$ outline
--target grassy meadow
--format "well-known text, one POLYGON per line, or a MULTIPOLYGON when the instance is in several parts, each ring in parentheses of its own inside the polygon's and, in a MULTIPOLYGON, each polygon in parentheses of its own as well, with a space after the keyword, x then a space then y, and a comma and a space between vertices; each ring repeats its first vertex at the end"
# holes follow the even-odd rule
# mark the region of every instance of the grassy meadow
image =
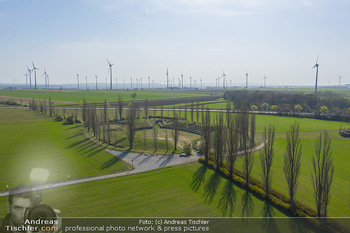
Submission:
POLYGON ((182 92, 180 96, 178 92, 174 92, 170 90, 158 92, 153 91, 129 90, 131 91, 121 90, 111 90, 113 91, 99 90, 100 91, 92 90, 87 91, 85 90, 73 90, 69 91, 47 90, 0 90, 0 96, 14 97, 23 98, 27 98, 44 99, 48 100, 50 98, 55 101, 61 101, 73 103, 82 103, 84 98, 85 98, 87 102, 94 103, 104 102, 105 99, 110 102, 118 101, 119 94, 125 102, 126 101, 132 100, 131 94, 136 93, 135 101, 140 100, 144 101, 147 97, 149 100, 154 99, 183 98, 190 97, 203 96, 207 94, 198 94, 182 92))
MULTIPOLYGON (((63 217, 155 217, 159 216, 166 217, 197 217, 242 216, 250 216, 254 217, 263 216, 264 212, 264 202, 234 185, 205 167, 199 163, 195 163, 148 172, 121 177, 52 189, 44 191, 44 203, 48 203, 55 208, 60 209, 63 217)), ((5 206, 6 198, 0 198, 0 212, 6 211, 5 206)), ((286 216, 278 210, 273 209, 273 216, 280 217, 286 216)))
POLYGON ((82 126, 76 125, 65 125, 60 122, 54 122, 52 118, 44 116, 38 113, 34 113, 28 110, 18 109, 0 109, 0 146, 1 150, 0 155, 1 160, 0 167, 1 172, 0 183, 0 190, 5 189, 7 184, 10 187, 20 184, 29 182, 29 176, 31 169, 36 167, 48 169, 50 172, 49 181, 56 181, 58 178, 57 171, 60 171, 60 180, 72 179, 84 176, 90 176, 124 171, 130 168, 130 166, 121 161, 117 161, 109 154, 103 150, 105 146, 102 146, 98 143, 92 141, 85 137, 82 126), (115 161, 112 166, 103 166, 111 161, 115 161))

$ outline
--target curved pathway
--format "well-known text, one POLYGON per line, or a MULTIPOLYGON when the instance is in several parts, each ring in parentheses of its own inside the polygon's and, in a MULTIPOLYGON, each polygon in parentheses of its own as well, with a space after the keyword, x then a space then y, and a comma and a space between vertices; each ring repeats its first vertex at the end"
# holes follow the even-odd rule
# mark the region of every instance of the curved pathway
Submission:
MULTIPOLYGON (((123 160, 123 161, 132 165, 134 169, 130 171, 126 172, 97 176, 90 177, 73 180, 60 182, 51 184, 47 184, 39 186, 32 190, 42 190, 52 188, 61 187, 69 185, 77 184, 111 178, 123 176, 131 174, 143 172, 164 167, 176 165, 198 161, 199 155, 194 156, 182 157, 178 154, 164 155, 149 155, 136 153, 125 151, 117 151, 105 149, 108 152, 114 156, 119 158, 123 160)), ((8 196, 9 192, 0 192, 0 197, 8 196)))

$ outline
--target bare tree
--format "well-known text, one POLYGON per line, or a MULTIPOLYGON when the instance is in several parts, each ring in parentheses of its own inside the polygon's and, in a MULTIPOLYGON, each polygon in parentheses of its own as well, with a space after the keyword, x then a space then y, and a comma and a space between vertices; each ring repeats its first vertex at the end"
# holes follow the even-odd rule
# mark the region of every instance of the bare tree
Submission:
POLYGON ((178 140, 180 135, 180 123, 178 118, 176 114, 177 113, 175 113, 173 121, 173 128, 174 126, 173 132, 173 136, 175 147, 174 146, 174 151, 178 150, 177 149, 178 140))
POLYGON ((163 121, 163 104, 161 107, 161 118, 163 121))
POLYGON ((230 115, 231 111, 231 102, 229 99, 226 104, 226 118, 227 128, 230 128, 231 119, 230 119, 231 117, 231 113, 230 115))
POLYGON ((214 128, 213 149, 214 147, 214 157, 217 168, 219 170, 222 164, 223 156, 224 152, 225 154, 226 142, 226 130, 224 126, 223 119, 223 114, 221 113, 220 112, 219 116, 216 116, 216 120, 214 128))
POLYGON ((197 107, 196 112, 196 120, 198 124, 199 121, 199 113, 200 115, 199 110, 199 103, 197 100, 196 107, 197 107))
POLYGON ((193 123, 194 117, 194 102, 192 102, 191 105, 191 120, 193 123))
POLYGON ((315 155, 312 160, 313 167, 312 180, 316 204, 317 213, 318 217, 327 217, 327 210, 328 204, 330 200, 330 190, 333 179, 334 169, 332 155, 331 143, 331 139, 330 139, 327 131, 322 131, 324 132, 320 132, 320 136, 316 139, 315 144, 315 155))
POLYGON ((167 153, 169 149, 169 144, 168 133, 166 129, 165 131, 165 145, 167 153))
POLYGON ((262 175, 263 183, 265 194, 267 200, 269 194, 272 181, 272 174, 271 170, 273 161, 274 153, 274 147, 273 149, 275 138, 275 127, 270 125, 269 125, 268 129, 264 128, 264 146, 263 150, 260 154, 260 159, 262 167, 262 175))
POLYGON ((229 123, 227 142, 228 148, 228 152, 227 163, 229 167, 229 171, 231 176, 232 177, 234 169, 234 165, 236 160, 238 156, 239 146, 239 135, 235 127, 238 123, 237 122, 237 118, 232 118, 230 119, 231 123, 229 123))
POLYGON ((246 185, 248 188, 250 176, 252 169, 254 161, 254 156, 253 151, 247 148, 244 150, 243 167, 243 173, 245 177, 246 185))
POLYGON ((118 105, 119 115, 119 119, 122 120, 123 106, 123 100, 119 94, 118 99, 118 105))
POLYGON ((187 121, 187 104, 185 103, 184 107, 185 121, 187 121))
POLYGON ((127 125, 126 129, 127 131, 126 133, 128 138, 130 149, 132 149, 136 132, 136 115, 137 111, 135 107, 131 104, 133 103, 129 103, 128 107, 127 120, 127 125))
MULTIPOLYGON (((46 100, 47 99, 44 99, 43 108, 43 114, 46 115, 47 113, 46 100)), ((22 104, 21 103, 21 105, 22 105, 22 104)))
POLYGON ((206 161, 208 161, 208 158, 211 145, 211 122, 210 111, 208 107, 204 115, 202 127, 201 134, 203 139, 204 145, 204 156, 206 161))
POLYGON ((143 130, 144 145, 144 151, 146 151, 147 147, 147 139, 146 130, 143 130))
POLYGON ((82 111, 82 116, 84 124, 86 125, 87 117, 87 105, 85 97, 83 100, 82 111))
POLYGON ((154 147, 155 151, 157 151, 157 147, 158 133, 158 128, 156 122, 153 127, 153 135, 154 147))
POLYGON ((108 115, 107 108, 107 101, 108 100, 104 99, 103 112, 103 119, 104 123, 107 123, 107 113, 108 115))
POLYGON ((146 119, 148 119, 148 99, 146 96, 144 108, 145 114, 146 119))
POLYGON ((49 114, 51 118, 53 114, 53 104, 51 98, 49 98, 49 114))
POLYGON ((250 148, 253 148, 255 145, 255 139, 256 123, 256 118, 254 112, 252 115, 251 113, 250 122, 250 148))
POLYGON ((107 130, 106 128, 107 132, 107 140, 108 144, 111 144, 111 131, 110 122, 108 118, 108 115, 107 118, 107 130))
POLYGON ((289 194, 290 200, 290 207, 293 212, 295 210, 295 206, 294 199, 296 192, 297 188, 298 180, 300 173, 301 162, 300 162, 302 151, 302 146, 300 142, 299 133, 299 123, 295 122, 290 128, 290 130, 287 134, 287 144, 286 153, 284 157, 284 162, 283 169, 286 179, 288 187, 289 194))

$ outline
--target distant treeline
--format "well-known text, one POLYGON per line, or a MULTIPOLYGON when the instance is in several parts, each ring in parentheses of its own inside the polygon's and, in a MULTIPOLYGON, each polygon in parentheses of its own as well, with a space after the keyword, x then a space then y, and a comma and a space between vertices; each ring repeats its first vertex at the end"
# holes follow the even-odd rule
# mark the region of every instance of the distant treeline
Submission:
POLYGON ((350 101, 342 96, 333 92, 328 91, 315 94, 293 93, 287 93, 271 91, 254 91, 241 90, 237 91, 228 91, 224 93, 224 98, 233 102, 237 109, 243 102, 251 107, 251 106, 255 105, 258 111, 274 111, 280 113, 296 113, 300 112, 307 113, 314 113, 314 117, 319 118, 330 118, 336 120, 348 120, 350 112, 350 101), (321 111, 325 109, 327 111, 321 111), (299 105, 300 107, 295 107, 299 105))

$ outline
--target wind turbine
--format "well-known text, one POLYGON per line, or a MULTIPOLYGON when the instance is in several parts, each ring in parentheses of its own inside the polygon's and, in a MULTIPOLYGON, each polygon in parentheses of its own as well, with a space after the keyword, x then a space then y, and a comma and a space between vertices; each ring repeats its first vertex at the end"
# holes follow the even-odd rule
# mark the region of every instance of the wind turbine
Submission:
POLYGON ((77 74, 77 87, 79 90, 79 74, 77 74))
POLYGON ((28 67, 27 65, 27 67, 29 75, 30 84, 30 88, 28 89, 31 89, 31 74, 33 70, 30 70, 28 67))
POLYGON ((339 79, 339 89, 341 85, 341 80, 343 76, 338 75, 339 79))
POLYGON ((109 66, 110 80, 110 90, 112 90, 112 66, 115 64, 111 64, 108 59, 107 59, 109 66))
POLYGON ((47 74, 45 68, 44 70, 44 74, 41 76, 45 76, 45 87, 47 90, 47 74))
POLYGON ((97 79, 97 75, 95 75, 96 83, 96 90, 98 90, 97 79))
POLYGON ((246 71, 246 88, 248 88, 248 73, 246 71))
POLYGON ((131 89, 132 91, 132 78, 130 78, 131 89))
POLYGON ((150 76, 148 76, 149 86, 149 90, 150 88, 150 76))
POLYGON ((28 79, 27 75, 28 76, 27 70, 26 73, 24 75, 26 78, 26 88, 24 89, 27 89, 28 82, 27 77, 28 79))
POLYGON ((167 78, 167 89, 169 87, 168 84, 168 67, 167 70, 166 74, 167 78))
POLYGON ((266 74, 264 77, 264 89, 266 86, 266 74))
POLYGON ((32 62, 34 72, 35 80, 35 89, 37 89, 36 75, 36 70, 39 70, 39 68, 35 67, 34 63, 32 62))
POLYGON ((319 56, 318 55, 316 62, 316 64, 312 67, 315 68, 316 66, 316 76, 315 89, 315 93, 317 93, 317 89, 318 75, 318 66, 319 68, 318 60, 319 56))
POLYGON ((191 80, 192 82, 192 77, 190 77, 190 90, 192 87, 192 83, 191 80))
POLYGON ((223 70, 223 76, 222 74, 223 80, 223 88, 225 88, 225 78, 226 76, 223 70))
POLYGON ((183 83, 183 74, 181 74, 181 75, 182 88, 184 88, 183 83))
POLYGON ((86 75, 85 79, 86 77, 86 89, 88 90, 87 77, 86 75))

